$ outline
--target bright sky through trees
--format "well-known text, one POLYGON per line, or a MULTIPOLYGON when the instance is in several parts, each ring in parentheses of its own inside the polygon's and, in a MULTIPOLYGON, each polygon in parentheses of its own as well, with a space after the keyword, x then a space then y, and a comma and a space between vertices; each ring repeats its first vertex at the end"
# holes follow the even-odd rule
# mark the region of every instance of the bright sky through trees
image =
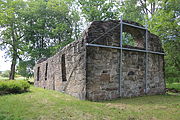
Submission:
POLYGON ((8 62, 6 58, 5 60, 4 54, 4 51, 0 51, 0 71, 10 70, 10 66, 11 64, 9 60, 8 62))

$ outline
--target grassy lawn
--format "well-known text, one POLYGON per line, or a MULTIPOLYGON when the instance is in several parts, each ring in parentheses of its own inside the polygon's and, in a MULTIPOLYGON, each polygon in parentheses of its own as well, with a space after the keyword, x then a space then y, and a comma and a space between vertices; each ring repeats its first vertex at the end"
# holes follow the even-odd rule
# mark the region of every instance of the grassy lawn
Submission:
POLYGON ((180 116, 180 95, 162 95, 150 96, 138 97, 130 99, 124 98, 111 101, 99 102, 82 101, 68 95, 58 92, 50 90, 46 90, 39 88, 31 87, 31 92, 21 94, 0 96, 0 120, 33 120, 31 119, 40 120, 122 120, 179 120, 180 116))

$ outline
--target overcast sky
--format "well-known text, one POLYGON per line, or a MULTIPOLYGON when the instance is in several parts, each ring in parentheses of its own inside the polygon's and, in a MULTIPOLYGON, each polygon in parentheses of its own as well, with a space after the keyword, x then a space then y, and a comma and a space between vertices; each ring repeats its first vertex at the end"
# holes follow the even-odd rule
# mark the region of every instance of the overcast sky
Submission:
POLYGON ((4 51, 0 51, 0 71, 10 70, 10 65, 11 65, 10 61, 7 61, 4 56, 4 51))

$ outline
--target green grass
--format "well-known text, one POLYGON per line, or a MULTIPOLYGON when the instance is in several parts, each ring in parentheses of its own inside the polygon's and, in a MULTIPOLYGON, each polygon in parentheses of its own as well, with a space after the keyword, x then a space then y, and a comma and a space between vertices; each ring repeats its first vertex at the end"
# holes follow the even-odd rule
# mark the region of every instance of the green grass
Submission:
POLYGON ((119 99, 111 101, 97 102, 83 101, 62 93, 50 90, 46 90, 39 88, 31 87, 31 92, 20 94, 16 94, 0 96, 0 120, 33 120, 31 119, 39 120, 122 120, 179 120, 180 116, 180 96, 176 95, 163 95, 149 96, 139 97, 128 99, 119 99))
POLYGON ((169 88, 174 88, 178 90, 180 90, 180 83, 172 83, 170 84, 166 84, 166 87, 169 88))

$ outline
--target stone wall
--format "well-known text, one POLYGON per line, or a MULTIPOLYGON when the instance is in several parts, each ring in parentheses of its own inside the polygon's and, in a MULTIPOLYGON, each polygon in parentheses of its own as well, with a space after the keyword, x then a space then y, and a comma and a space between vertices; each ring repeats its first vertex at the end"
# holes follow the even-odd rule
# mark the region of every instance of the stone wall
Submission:
POLYGON ((118 86, 119 88, 119 74, 118 53, 119 53, 117 49, 102 48, 96 47, 88 47, 87 50, 87 85, 86 89, 87 93, 87 99, 92 100, 103 100, 117 98, 119 97, 118 86))
POLYGON ((56 54, 53 56, 44 61, 41 61, 37 64, 36 65, 34 69, 35 81, 35 86, 40 87, 47 89, 50 89, 59 91, 64 92, 71 95, 81 99, 85 99, 86 91, 86 79, 85 62, 85 54, 86 54, 85 50, 85 46, 83 42, 84 41, 76 41, 66 46, 56 54), (62 58, 63 54, 65 57, 65 65, 66 81, 63 81, 62 70, 62 58), (38 78, 37 73, 38 67, 40 68, 39 75, 39 81, 37 81, 38 78), (47 81, 45 78, 46 70, 46 66, 48 63, 47 72, 47 81))
MULTIPOLYGON (((81 99, 85 99, 95 101, 104 100, 108 100, 120 97, 124 97, 141 96, 147 94, 162 94, 165 92, 164 71, 164 62, 163 55, 159 55, 148 53, 148 61, 147 82, 145 76, 145 53, 140 52, 128 51, 123 50, 122 55, 122 75, 120 76, 120 58, 121 54, 119 49, 86 46, 86 43, 105 45, 119 47, 120 45, 120 26, 119 21, 94 21, 84 32, 81 39, 70 44, 66 46, 55 55, 50 58, 41 60, 37 63, 34 70, 35 72, 35 86, 41 87, 47 89, 51 89, 59 91, 64 92, 71 95, 81 99), (120 77, 122 77, 121 82, 120 77)), ((136 46, 131 46, 127 45, 122 47, 126 47, 136 49, 145 49, 145 30, 135 28, 127 25, 123 25, 123 31, 132 35, 136 43, 136 46)), ((161 44, 159 38, 148 31, 148 50, 153 51, 163 52, 161 44)), ((133 22, 127 21, 123 21, 127 23, 136 25, 141 26, 140 24, 133 22)))
MULTIPOLYGON (((87 99, 96 101, 103 100, 107 100, 120 97, 126 97, 141 96, 147 94, 162 94, 165 92, 164 71, 164 62, 163 55, 159 55, 148 53, 148 62, 147 69, 148 67, 147 76, 147 82, 145 79, 145 53, 140 52, 128 51, 123 50, 122 55, 122 79, 120 82, 120 50, 111 48, 93 47, 87 47, 87 85, 86 89, 87 95, 87 99)), ((120 30, 118 25, 120 21, 104 21, 106 22, 98 21, 94 21, 89 28, 86 37, 86 41, 93 44, 93 43, 102 45, 119 46, 120 44, 119 40, 120 34, 120 30), (109 32, 107 31, 112 30, 109 32)), ((145 49, 145 30, 135 28, 130 26, 124 25, 123 28, 123 32, 130 33, 133 37, 135 41, 137 46, 122 46, 135 49, 145 49)), ((155 35, 151 34, 148 30, 148 50, 153 51, 163 52, 159 38, 155 35)), ((132 24, 139 25, 133 22, 123 21, 132 24)))
POLYGON ((120 97, 126 97, 141 96, 147 94, 151 95, 156 94, 163 94, 165 91, 164 75, 163 64, 163 56, 161 55, 149 54, 148 64, 147 79, 147 89, 144 87, 146 86, 145 81, 145 53, 136 52, 124 51, 123 50, 122 72, 123 74, 121 84, 119 84, 119 80, 120 76, 119 77, 120 70, 119 59, 120 53, 118 49, 102 48, 98 47, 94 48, 92 47, 88 47, 87 51, 87 85, 86 89, 87 93, 87 99, 92 100, 98 101, 101 100, 107 100, 120 97), (119 85, 121 85, 121 91, 119 91, 119 85), (147 91, 147 93, 145 93, 145 88, 147 91))
POLYGON ((123 74, 122 81, 122 96, 127 97, 137 96, 141 96, 145 94, 145 53, 136 52, 124 51, 123 52, 122 70, 123 74))
POLYGON ((164 56, 161 55, 149 54, 148 61, 148 69, 147 80, 148 78, 147 83, 147 90, 148 94, 161 94, 165 93, 165 81, 164 76, 165 78, 164 73, 164 56))

